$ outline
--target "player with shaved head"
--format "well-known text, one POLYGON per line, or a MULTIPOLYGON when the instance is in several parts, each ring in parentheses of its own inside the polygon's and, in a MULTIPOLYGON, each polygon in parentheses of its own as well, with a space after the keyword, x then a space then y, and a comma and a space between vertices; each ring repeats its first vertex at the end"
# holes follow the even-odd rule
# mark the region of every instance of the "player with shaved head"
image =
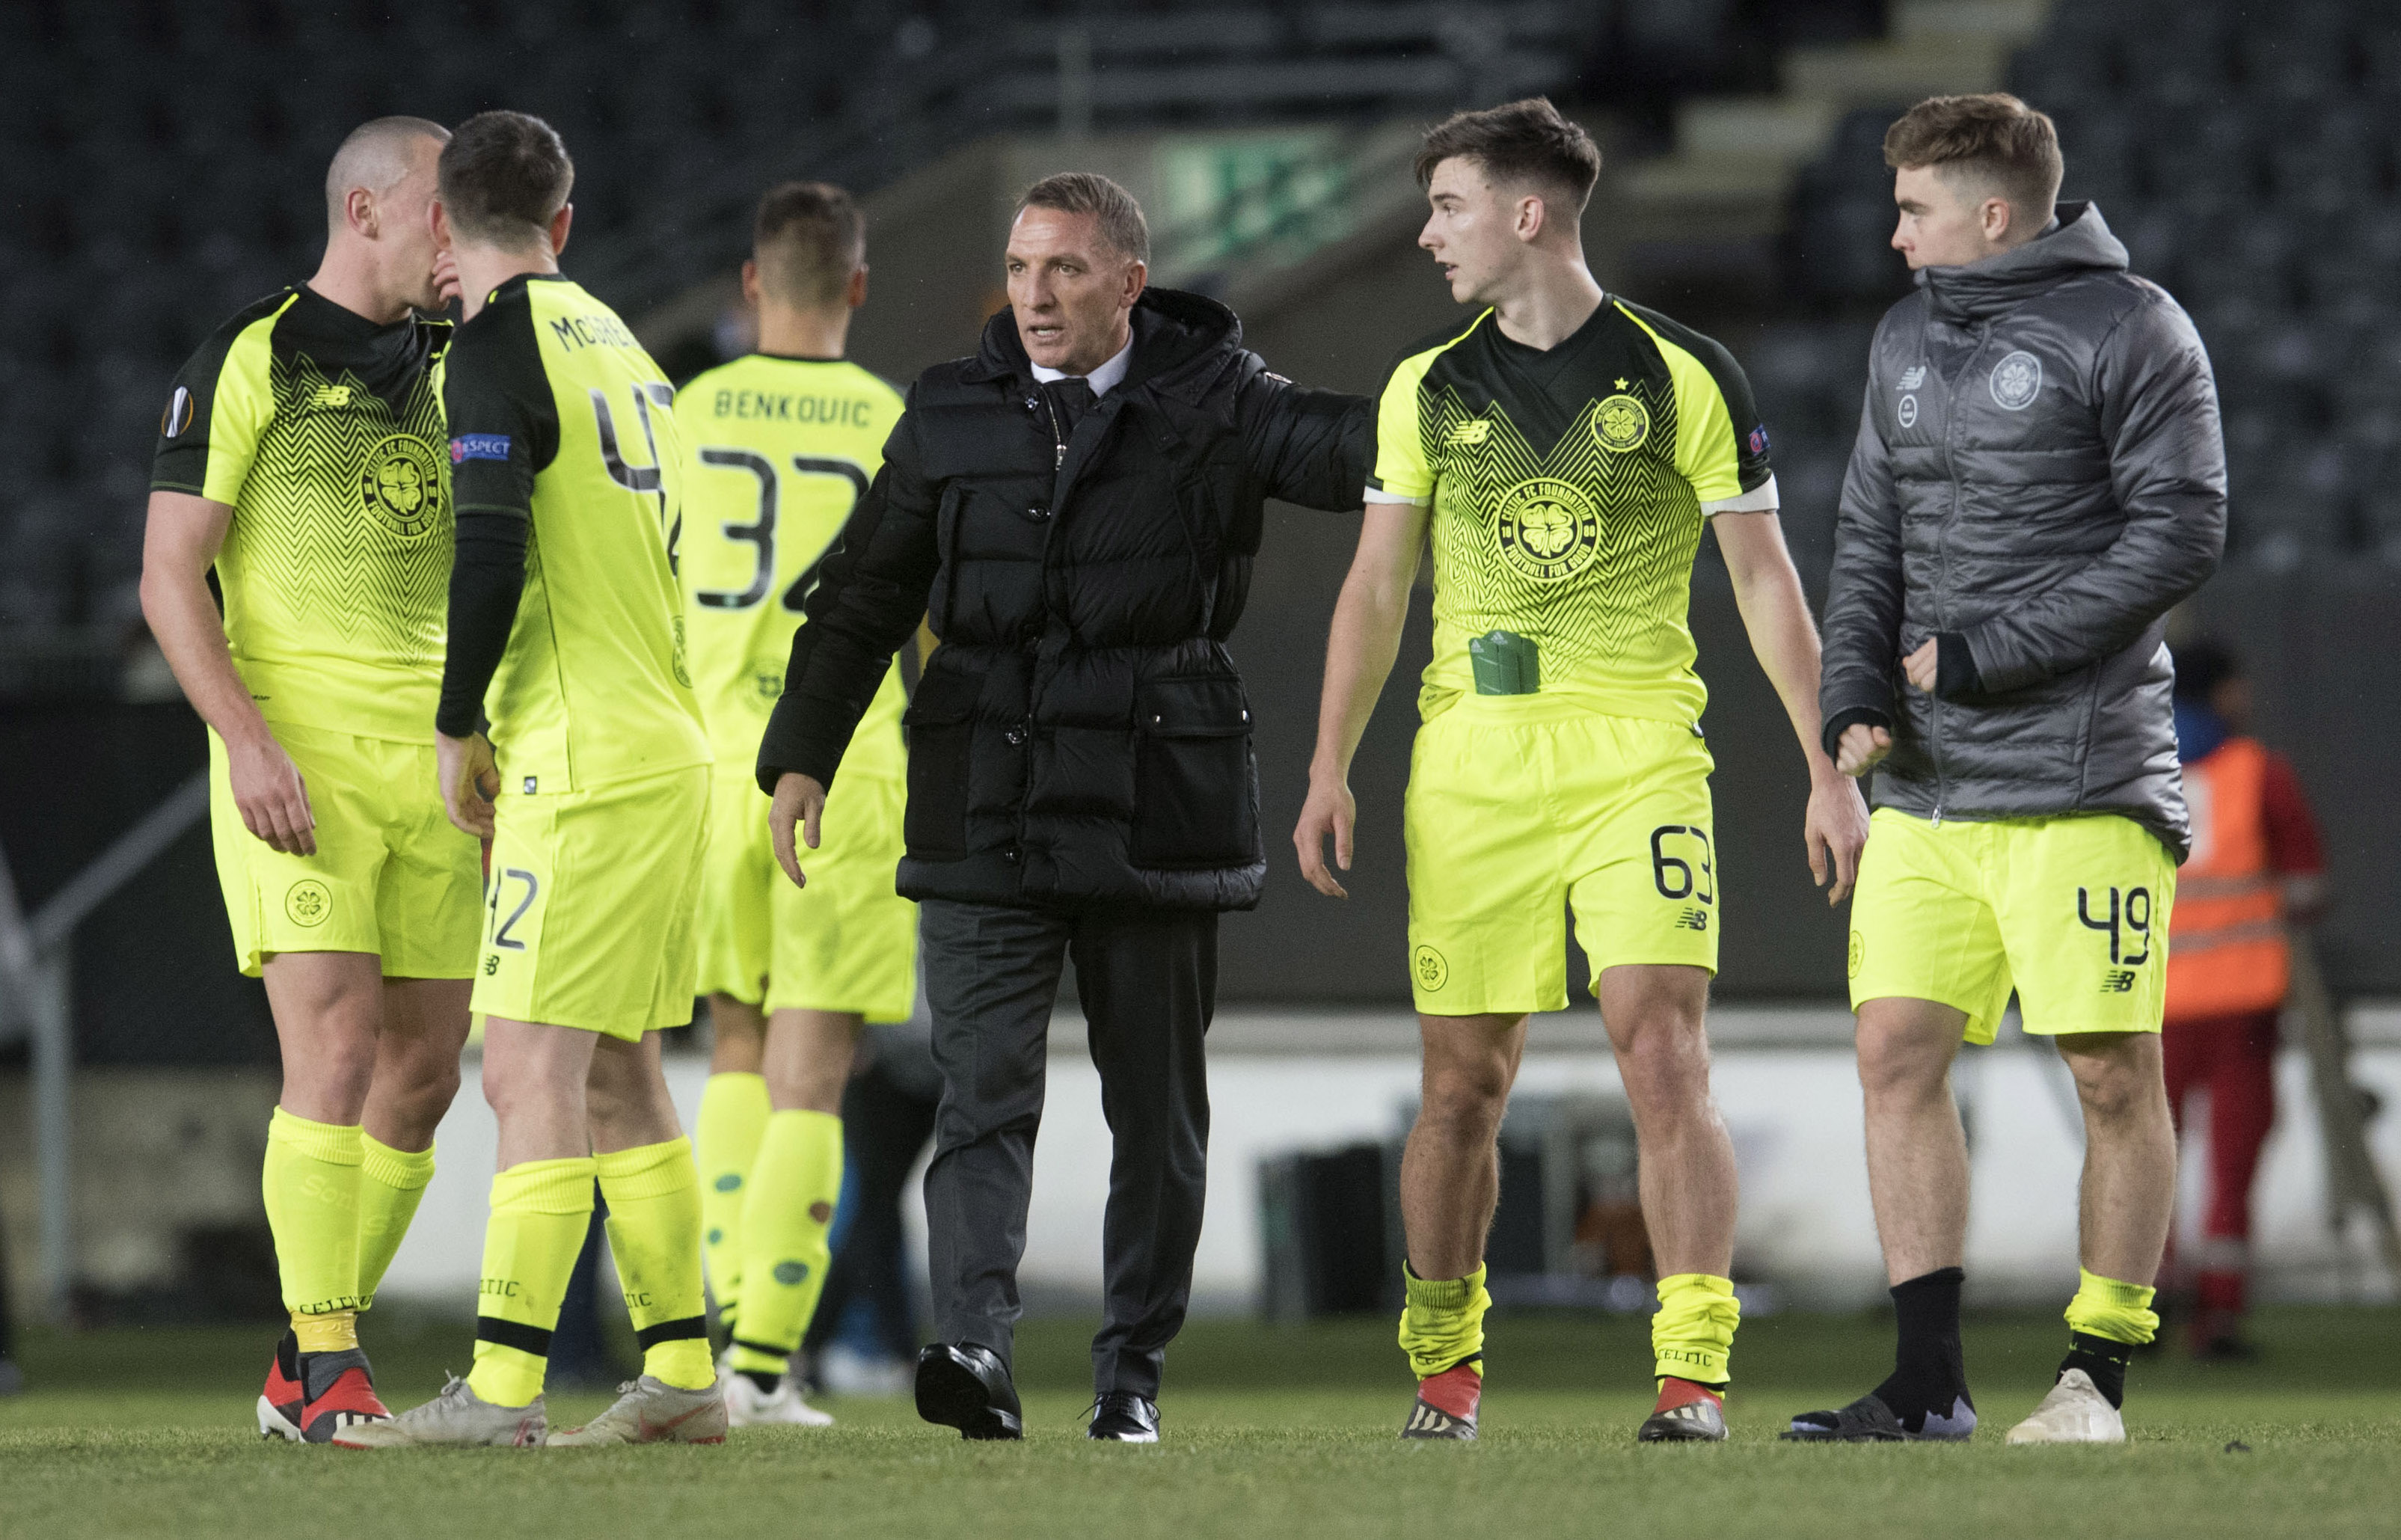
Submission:
POLYGON ((262 1435, 324 1443, 341 1427, 385 1417, 355 1330, 432 1174, 432 1134, 457 1089, 480 911, 479 845, 443 818, 434 791, 433 704, 441 675, 452 526, 444 416, 433 377, 451 328, 421 313, 446 308, 457 285, 432 236, 429 213, 446 130, 418 117, 381 117, 352 131, 331 161, 326 252, 314 277, 254 302, 215 331, 174 381, 160 416, 141 590, 146 619, 188 698, 209 726, 214 850, 240 969, 264 979, 281 1049, 283 1087, 268 1130, 262 1184, 290 1320, 256 1409, 262 1435), (213 568, 225 598, 222 616, 207 583, 213 568))

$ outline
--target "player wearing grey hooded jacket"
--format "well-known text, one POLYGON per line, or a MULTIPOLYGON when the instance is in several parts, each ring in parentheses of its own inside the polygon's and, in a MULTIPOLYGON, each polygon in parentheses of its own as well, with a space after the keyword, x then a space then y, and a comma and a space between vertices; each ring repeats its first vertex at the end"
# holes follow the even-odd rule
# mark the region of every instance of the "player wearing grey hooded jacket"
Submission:
POLYGON ((1922 818, 2007 818, 2111 812, 2142 823, 2181 860, 2190 843, 2172 722, 2172 666, 2163 640, 2163 615, 2210 576, 2223 551, 2227 478, 2211 364, 2187 314, 2161 287, 2127 272, 2128 255, 2092 204, 2065 202, 2051 229, 2028 243, 1970 266, 1920 269, 1917 291, 1886 312, 1875 336, 1862 420, 1844 487, 1824 634, 1821 705, 1828 752, 1852 723, 1889 727, 1895 744, 1875 776, 1873 804, 1922 818), (1936 693, 1903 689, 1899 660, 1932 637, 1939 645, 1936 693))

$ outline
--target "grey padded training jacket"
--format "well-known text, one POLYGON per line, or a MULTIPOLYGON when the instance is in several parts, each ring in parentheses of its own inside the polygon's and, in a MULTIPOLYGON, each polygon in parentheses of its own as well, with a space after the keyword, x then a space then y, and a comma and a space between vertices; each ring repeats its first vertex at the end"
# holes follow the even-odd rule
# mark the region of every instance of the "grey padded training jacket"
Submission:
POLYGON ((2055 228, 2023 247, 1967 267, 1921 268, 1918 291, 1889 309, 1875 333, 1864 411, 1843 491, 1824 637, 1821 702, 1829 753, 1845 727, 1862 722, 1892 728, 1895 747, 1875 776, 1873 803, 1925 818, 1990 818, 2112 813, 2140 821, 2183 860, 2190 842, 2171 711, 2173 673, 2161 617, 2212 573, 2223 550, 2226 481, 2219 416, 2210 362, 2188 316, 2161 288, 2127 271, 2127 253, 2092 204, 2061 203, 2055 228), (1937 638, 1939 687, 1932 696, 1908 687, 1899 659, 1937 638))

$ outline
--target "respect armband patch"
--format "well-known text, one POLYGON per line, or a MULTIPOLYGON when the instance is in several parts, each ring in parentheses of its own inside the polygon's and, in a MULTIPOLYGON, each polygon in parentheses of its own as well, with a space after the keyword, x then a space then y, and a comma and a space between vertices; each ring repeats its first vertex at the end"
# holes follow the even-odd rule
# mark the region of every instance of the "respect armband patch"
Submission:
POLYGON ((475 460, 504 461, 510 460, 511 441, 510 435, 493 434, 465 434, 450 439, 450 457, 454 465, 475 460))

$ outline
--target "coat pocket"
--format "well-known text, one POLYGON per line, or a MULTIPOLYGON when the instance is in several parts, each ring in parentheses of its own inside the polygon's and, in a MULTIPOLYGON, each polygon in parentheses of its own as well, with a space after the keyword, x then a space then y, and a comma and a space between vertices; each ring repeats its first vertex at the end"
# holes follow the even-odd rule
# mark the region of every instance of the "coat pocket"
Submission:
POLYGON ((1249 865, 1259 857, 1255 781, 1252 761, 1251 717, 1240 681, 1224 677, 1161 679, 1141 688, 1137 695, 1135 800, 1129 846, 1130 863, 1140 868, 1209 868, 1249 865))
POLYGON ((930 670, 923 679, 903 718, 908 731, 908 791, 904 819, 905 844, 910 856, 935 860, 961 859, 967 853, 966 818, 968 797, 973 712, 982 686, 981 678, 944 670, 930 670))

